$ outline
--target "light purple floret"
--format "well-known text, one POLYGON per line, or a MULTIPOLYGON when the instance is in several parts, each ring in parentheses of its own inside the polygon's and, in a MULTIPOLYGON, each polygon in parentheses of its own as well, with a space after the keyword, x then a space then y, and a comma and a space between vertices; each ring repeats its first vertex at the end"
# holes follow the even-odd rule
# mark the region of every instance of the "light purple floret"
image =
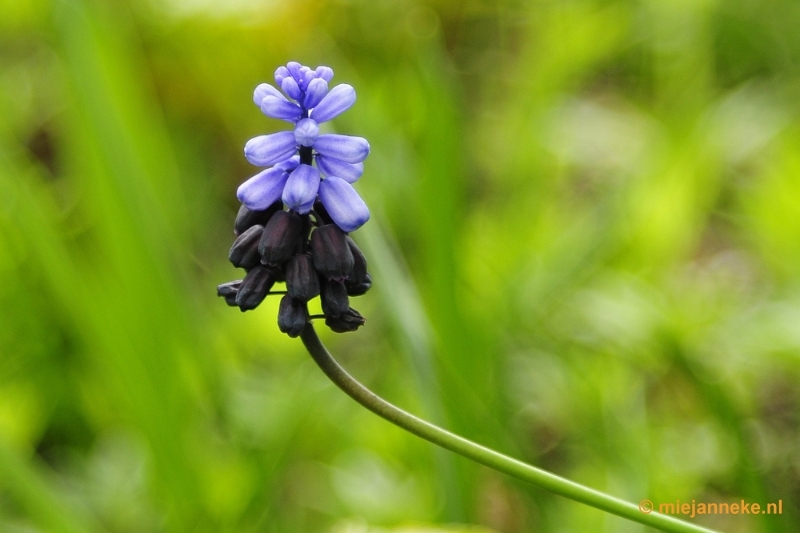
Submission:
POLYGON ((299 146, 312 147, 318 138, 319 136, 319 128, 316 122, 311 119, 306 118, 297 122, 294 133, 296 142, 299 146))
POLYGON ((333 88, 319 103, 311 112, 312 118, 320 123, 330 120, 352 107, 356 100, 356 93, 352 86, 345 84, 340 84, 333 88))
POLYGON ((289 176, 287 172, 277 166, 260 172, 242 184, 237 191, 237 197, 241 203, 251 210, 264 210, 281 198, 286 183, 289 176))
POLYGON ((318 190, 320 186, 320 174, 317 168, 304 164, 300 164, 289 176, 282 194, 283 202, 290 208, 302 214, 307 213, 311 208, 317 195, 318 190))
POLYGON ((300 101, 303 97, 303 93, 295 79, 292 77, 288 77, 283 79, 281 86, 282 89, 288 96, 297 101, 300 101))
POLYGON ((319 136, 314 145, 314 149, 323 156, 337 159, 347 163, 358 163, 363 161, 369 153, 370 149, 369 143, 364 138, 359 137, 335 134, 325 134, 319 136))
POLYGON ((327 81, 321 78, 314 78, 309 82, 305 91, 306 93, 303 102, 303 106, 307 109, 311 109, 317 106, 325 97, 328 93, 328 85, 327 81))
POLYGON ((249 140, 246 144, 244 152, 247 159, 250 163, 256 166, 269 166, 292 156, 296 148, 296 144, 294 132, 290 131, 286 131, 265 135, 259 136, 249 140))
POLYGON ((370 214, 367 206, 352 186, 342 179, 335 177, 328 177, 319 185, 319 196, 329 215, 339 228, 346 232, 352 232, 360 227, 369 220, 370 214))
POLYGON ((237 198, 248 208, 254 210, 264 210, 280 199, 289 175, 299 164, 299 156, 294 156, 278 163, 274 166, 257 174, 242 184, 237 191, 237 198))

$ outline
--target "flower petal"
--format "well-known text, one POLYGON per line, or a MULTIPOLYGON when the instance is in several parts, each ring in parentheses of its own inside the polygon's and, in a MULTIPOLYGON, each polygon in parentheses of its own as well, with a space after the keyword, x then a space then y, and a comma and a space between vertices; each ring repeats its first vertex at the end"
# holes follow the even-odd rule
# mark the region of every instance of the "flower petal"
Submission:
POLYGON ((310 209, 316 197, 320 184, 320 175, 318 170, 310 165, 300 164, 289 176, 283 192, 282 199, 287 206, 301 214, 307 213, 310 209))
POLYGON ((328 177, 319 185, 319 192, 320 198, 326 210, 335 224, 345 232, 352 232, 360 227, 369 220, 370 215, 369 210, 364 202, 352 186, 344 180, 336 177, 328 177))
POLYGON ((279 66, 276 70, 274 74, 274 78, 277 85, 281 87, 283 79, 290 76, 288 69, 284 66, 279 66))
POLYGON ((295 80, 291 77, 287 77, 282 80, 281 86, 282 90, 290 97, 295 100, 299 102, 302 97, 302 92, 299 86, 295 80))
POLYGON ((298 80, 298 84, 303 91, 305 92, 309 82, 315 78, 315 72, 308 67, 304 66, 300 68, 300 79, 298 80))
POLYGON ((314 142, 314 149, 325 157, 332 157, 348 163, 358 163, 364 160, 370 152, 370 146, 366 139, 359 137, 335 134, 323 134, 314 142))
POLYGON ((324 79, 326 82, 330 83, 331 79, 333 78, 334 74, 333 70, 329 67, 325 66, 318 66, 315 70, 316 77, 324 79))
POLYGON ((298 213, 306 214, 307 213, 311 210, 316 202, 316 196, 315 199, 307 203, 300 206, 296 209, 298 213))
POLYGON ((301 70, 302 66, 299 62, 291 61, 286 64, 287 69, 296 82, 300 82, 301 78, 301 70))
POLYGON ((273 167, 257 174, 243 183, 237 190, 237 198, 249 209, 257 211, 261 211, 266 209, 275 202, 280 199, 289 175, 281 168, 273 167))
POLYGON ((311 116, 319 123, 330 120, 350 108, 356 102, 356 94, 354 88, 347 84, 340 84, 333 88, 319 103, 313 110, 311 116))
POLYGON ((297 122, 294 132, 296 143, 301 146, 312 147, 319 136, 319 128, 316 122, 313 119, 305 118, 297 122))
POLYGON ((318 153, 315 158, 318 168, 327 178, 332 176, 341 178, 350 183, 353 183, 359 179, 363 173, 364 166, 363 163, 350 164, 332 157, 326 157, 318 153))
POLYGON ((256 105, 260 107, 263 100, 266 96, 274 96, 280 99, 287 100, 280 91, 271 85, 266 83, 263 83, 258 85, 254 91, 253 100, 256 105))
POLYGON ((308 84, 306 90, 306 94, 303 105, 306 109, 311 109, 318 105, 328 91, 328 82, 321 78, 313 78, 308 84))
POLYGON ((294 155, 296 156, 291 157, 276 164, 275 165, 276 168, 280 168, 286 171, 286 172, 290 172, 296 168, 299 164, 299 155, 294 155))
POLYGON ((302 115, 302 110, 298 105, 288 101, 281 94, 281 99, 271 95, 264 97, 260 107, 262 112, 269 117, 286 121, 292 123, 296 123, 302 115))
POLYGON ((246 143, 244 151, 245 156, 250 163, 257 166, 268 166, 282 160, 290 157, 296 148, 296 145, 293 131, 285 131, 256 137, 251 139, 246 143))

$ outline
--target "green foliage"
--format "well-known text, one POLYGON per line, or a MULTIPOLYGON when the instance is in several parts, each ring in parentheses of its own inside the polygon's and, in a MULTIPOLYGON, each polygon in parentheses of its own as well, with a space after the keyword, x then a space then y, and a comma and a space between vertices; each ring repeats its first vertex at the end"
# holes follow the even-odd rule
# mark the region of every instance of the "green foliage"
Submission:
POLYGON ((214 286, 237 275, 224 258, 231 243, 237 184, 256 172, 240 154, 248 137, 282 128, 252 106, 251 90, 287 60, 329 65, 359 92, 358 104, 334 123, 337 131, 367 136, 373 148, 358 186, 374 217, 355 237, 370 258, 375 288, 360 300, 369 323, 360 332, 323 339, 355 375, 389 400, 465 436, 629 501, 783 501, 783 516, 698 516, 697 523, 729 532, 794 531, 800 526, 800 390, 800 157, 799 84, 800 9, 788 0, 765 2, 694 0, 574 0, 562 2, 329 2, 0 0, 0 404, 0 530, 58 532, 254 531, 335 533, 637 531, 643 529, 511 480, 437 450, 366 412, 330 385, 296 342, 277 332, 275 300, 242 316, 214 297, 214 286))

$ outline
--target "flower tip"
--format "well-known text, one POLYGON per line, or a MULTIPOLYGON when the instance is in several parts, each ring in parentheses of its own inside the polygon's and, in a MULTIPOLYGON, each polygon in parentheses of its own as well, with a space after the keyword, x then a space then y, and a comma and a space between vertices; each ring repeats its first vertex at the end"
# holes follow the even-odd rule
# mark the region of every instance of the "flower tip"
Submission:
POLYGON ((321 78, 313 78, 308 82, 306 89, 306 95, 303 104, 306 109, 311 109, 317 106, 326 95, 328 92, 328 85, 327 81, 321 78))
POLYGON ((281 83, 281 89, 291 98, 299 102, 302 97, 302 92, 297 82, 293 77, 289 76, 284 78, 281 83))
POLYGON ((243 204, 247 209, 251 209, 245 205, 246 188, 244 186, 246 182, 240 185, 237 189, 236 194, 237 198, 241 204, 243 204))
POLYGON ((363 210, 361 210, 353 214, 353 216, 348 220, 343 222, 341 226, 342 230, 348 233, 352 232, 358 229, 368 222, 370 218, 370 212, 367 206, 365 205, 363 210))
POLYGON ((276 69, 274 74, 274 78, 277 85, 281 86, 283 79, 291 75, 288 70, 285 66, 281 66, 276 69))
POLYGON ((260 107, 262 106, 264 98, 271 96, 279 99, 280 100, 286 101, 286 99, 280 91, 271 85, 266 83, 260 83, 255 89, 253 95, 253 100, 256 105, 260 107))
POLYGON ((327 316, 325 322, 328 327, 335 332, 340 333, 355 331, 366 323, 366 319, 357 311, 350 307, 346 312, 340 315, 339 317, 327 316))
POLYGON ((258 205, 255 205, 251 198, 252 197, 253 189, 252 184, 245 182, 238 187, 236 194, 238 201, 248 209, 252 210, 256 210, 262 206, 258 205))
POLYGON ((354 88, 347 84, 340 84, 331 89, 321 100, 312 112, 312 117, 319 123, 330 120, 334 118, 350 108, 356 102, 356 94, 354 88))
POLYGON ((333 70, 330 67, 324 66, 318 66, 315 70, 316 77, 324 79, 328 84, 334 76, 333 70))
POLYGON ((267 97, 268 91, 267 86, 269 85, 265 83, 260 83, 255 89, 253 95, 253 100, 256 105, 260 106, 261 102, 266 95, 267 97))
POLYGON ((282 299, 279 305, 278 322, 279 330, 284 333, 293 338, 299 336, 308 321, 308 312, 306 303, 287 294, 282 299))

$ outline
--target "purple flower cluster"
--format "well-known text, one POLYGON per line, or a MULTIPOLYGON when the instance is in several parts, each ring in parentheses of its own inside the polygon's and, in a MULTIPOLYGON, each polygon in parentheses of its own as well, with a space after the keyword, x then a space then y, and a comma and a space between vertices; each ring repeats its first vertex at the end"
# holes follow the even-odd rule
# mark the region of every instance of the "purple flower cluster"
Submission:
POLYGON ((264 210, 279 199, 290 209, 302 215, 308 213, 318 198, 336 225, 346 232, 355 231, 369 219, 369 210, 351 184, 358 180, 363 172, 363 161, 369 153, 370 147, 365 138, 338 134, 320 134, 319 125, 336 117, 351 107, 356 101, 356 92, 349 84, 340 84, 328 90, 334 72, 328 67, 321 66, 313 70, 296 62, 291 62, 275 71, 275 82, 283 92, 266 83, 259 84, 254 91, 254 101, 265 115, 294 124, 294 131, 284 131, 256 137, 247 142, 244 151, 246 159, 255 166, 272 167, 255 175, 239 187, 237 194, 240 201, 251 210, 264 210))
POLYGON ((348 234, 362 226, 369 218, 369 210, 352 185, 363 173, 363 161, 369 153, 369 144, 364 138, 334 134, 320 134, 319 124, 336 117, 354 104, 356 96, 351 85, 341 84, 329 90, 328 84, 334 75, 329 67, 310 68, 291 62, 275 71, 275 81, 284 93, 267 83, 257 86, 253 99, 265 115, 292 123, 295 129, 252 138, 245 146, 245 156, 253 165, 269 167, 239 186, 237 195, 242 204, 234 226, 237 237, 228 255, 233 266, 246 270, 245 278, 218 285, 217 292, 229 305, 245 311, 256 309, 269 294, 283 294, 278 313, 278 329, 292 337, 299 336, 311 319, 324 317, 326 325, 336 332, 356 331, 366 320, 350 304, 350 298, 364 294, 372 285, 364 254, 348 234), (308 302, 319 296, 323 315, 309 315, 308 302), (287 291, 272 291, 274 283, 285 283, 287 291))

